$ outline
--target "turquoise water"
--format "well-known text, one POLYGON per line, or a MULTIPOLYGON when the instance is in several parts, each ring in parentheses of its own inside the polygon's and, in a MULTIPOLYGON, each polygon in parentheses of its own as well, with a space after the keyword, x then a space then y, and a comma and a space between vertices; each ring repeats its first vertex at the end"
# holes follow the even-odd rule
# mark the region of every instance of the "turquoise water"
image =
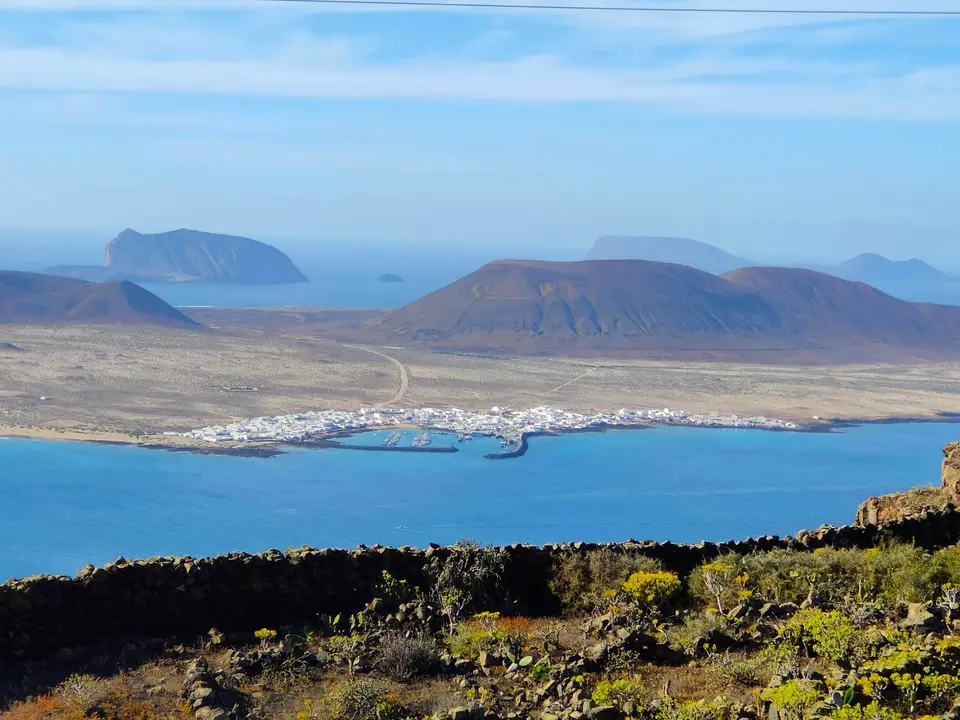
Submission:
MULTIPOLYGON (((351 547, 358 545, 448 543, 467 537, 490 543, 644 539, 687 541, 731 539, 850 522, 859 503, 870 495, 938 482, 942 446, 960 437, 960 425, 938 424, 867 425, 828 435, 680 428, 583 434, 533 439, 526 457, 502 461, 483 460, 482 455, 499 447, 492 438, 459 444, 459 454, 426 454, 303 449, 270 459, 205 456, 57 441, 0 440, 0 578, 41 572, 73 574, 86 563, 163 554, 209 555, 236 550, 256 551, 299 545, 351 547)), ((454 437, 433 434, 433 445, 456 444, 454 437)), ((355 442, 379 443, 383 433, 355 437, 355 442)))

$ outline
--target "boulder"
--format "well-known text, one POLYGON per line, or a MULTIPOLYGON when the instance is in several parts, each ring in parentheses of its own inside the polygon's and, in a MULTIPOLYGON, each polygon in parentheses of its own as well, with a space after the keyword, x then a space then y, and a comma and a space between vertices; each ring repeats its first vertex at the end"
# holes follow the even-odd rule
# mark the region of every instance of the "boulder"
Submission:
POLYGON ((954 497, 960 499, 960 442, 955 442, 948 445, 944 448, 944 458, 941 469, 941 476, 943 487, 954 497))
POLYGON ((932 612, 925 604, 917 603, 910 603, 908 606, 908 613, 906 618, 900 622, 901 629, 912 631, 918 633, 924 633, 941 629, 944 625, 943 620, 932 612))
POLYGON ((228 716, 227 712, 221 708, 211 707, 201 707, 196 711, 195 716, 196 720, 227 720, 228 716))
POLYGON ((620 710, 613 706, 600 706, 591 709, 588 714, 589 720, 624 720, 624 715, 620 710))

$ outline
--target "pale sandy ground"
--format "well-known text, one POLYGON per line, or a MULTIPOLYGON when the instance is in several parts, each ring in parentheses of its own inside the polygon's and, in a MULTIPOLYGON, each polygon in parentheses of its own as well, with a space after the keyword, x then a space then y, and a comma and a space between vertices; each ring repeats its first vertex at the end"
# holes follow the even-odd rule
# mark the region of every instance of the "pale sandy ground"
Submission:
POLYGON ((187 332, 141 328, 89 327, 45 328, 1 326, 0 341, 17 345, 23 352, 0 351, 0 433, 79 439, 129 440, 132 432, 154 433, 246 418, 327 408, 353 408, 383 404, 488 409, 493 406, 523 408, 541 404, 584 410, 669 407, 695 412, 760 414, 808 422, 815 416, 830 418, 930 417, 939 412, 960 412, 960 364, 805 367, 525 358, 504 359, 437 354, 421 350, 349 345, 292 334, 289 329, 267 333, 259 330, 187 332), (225 386, 255 386, 258 392, 226 391, 225 386))

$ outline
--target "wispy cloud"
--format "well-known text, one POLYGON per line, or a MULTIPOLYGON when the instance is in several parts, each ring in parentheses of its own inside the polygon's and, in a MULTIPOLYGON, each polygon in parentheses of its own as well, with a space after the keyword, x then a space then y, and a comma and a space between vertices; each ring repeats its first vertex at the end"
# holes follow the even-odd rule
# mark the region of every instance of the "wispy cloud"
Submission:
MULTIPOLYGON (((808 16, 641 13, 532 13, 507 9, 523 19, 509 33, 456 9, 417 16, 458 23, 466 40, 451 47, 428 21, 416 32, 395 33, 390 25, 357 18, 330 23, 316 20, 327 7, 239 0, 143 0, 0 0, 0 12, 21 20, 0 29, 0 88, 60 92, 72 94, 149 93, 288 98, 446 100, 543 103, 649 103, 691 111, 769 117, 873 118, 936 121, 960 121, 959 51, 952 56, 872 57, 867 50, 821 58, 824 43, 842 49, 857 38, 877 37, 879 26, 861 21, 808 16), (124 12, 84 15, 87 9, 112 9, 124 12), (41 24, 28 19, 42 10, 48 11, 41 24), (197 10, 220 10, 214 20, 197 10), (497 48, 496 60, 484 60, 490 48, 497 48), (789 43, 782 42, 783 33, 792 33, 789 43), (296 16, 283 11, 294 5, 296 16)), ((847 8, 904 10, 910 6, 902 0, 845 0, 847 8)), ((711 0, 682 0, 683 8, 712 7, 711 0)), ((818 8, 820 0, 793 0, 791 8, 818 8)), ((756 6, 754 0, 727 0, 729 8, 756 6)), ((904 21, 889 20, 882 28, 905 28, 904 21)))
POLYGON ((0 50, 0 88, 81 93, 192 93, 218 95, 344 99, 399 99, 522 102, 598 102, 659 103, 692 110, 765 116, 873 118, 924 120, 960 120, 960 96, 955 92, 960 78, 960 66, 917 72, 898 77, 864 77, 855 82, 830 82, 830 71, 811 74, 811 68, 778 63, 779 71, 794 70, 801 78, 783 86, 763 80, 772 68, 768 62, 735 61, 708 66, 698 63, 654 69, 627 69, 575 66, 553 56, 529 56, 501 62, 416 62, 376 66, 355 65, 346 59, 351 55, 335 42, 330 49, 318 44, 313 55, 324 62, 305 62, 287 55, 256 61, 122 59, 97 53, 54 50, 0 50))

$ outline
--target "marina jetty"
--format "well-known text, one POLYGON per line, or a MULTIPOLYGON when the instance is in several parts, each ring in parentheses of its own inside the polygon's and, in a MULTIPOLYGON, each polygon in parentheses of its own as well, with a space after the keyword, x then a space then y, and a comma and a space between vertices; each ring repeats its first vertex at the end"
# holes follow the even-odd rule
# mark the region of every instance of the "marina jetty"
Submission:
MULTIPOLYGON (((422 408, 412 409, 366 408, 355 411, 325 410, 289 415, 253 418, 243 422, 209 426, 180 433, 170 432, 165 435, 210 443, 276 442, 280 443, 301 442, 314 445, 342 434, 384 429, 411 429, 420 431, 419 437, 431 430, 458 434, 461 439, 483 436, 504 438, 506 447, 513 443, 516 447, 511 451, 487 454, 488 459, 502 459, 522 456, 527 450, 526 438, 537 435, 669 425, 777 430, 801 430, 797 423, 761 416, 752 417, 694 414, 668 408, 652 410, 621 410, 614 412, 580 412, 540 406, 524 410, 494 407, 487 411, 464 410, 456 408, 422 408)), ((383 445, 362 446, 339 444, 325 446, 385 450, 423 449, 414 437, 415 447, 402 447, 399 441, 391 442, 392 434, 383 445)))
MULTIPOLYGON (((327 438, 310 441, 302 441, 304 445, 311 447, 369 451, 432 453, 446 454, 459 452, 458 448, 450 445, 433 446, 429 432, 424 431, 415 434, 410 444, 403 444, 405 433, 394 431, 380 444, 350 444, 334 438, 327 438)), ((354 433, 342 433, 339 437, 351 437, 354 433)))

